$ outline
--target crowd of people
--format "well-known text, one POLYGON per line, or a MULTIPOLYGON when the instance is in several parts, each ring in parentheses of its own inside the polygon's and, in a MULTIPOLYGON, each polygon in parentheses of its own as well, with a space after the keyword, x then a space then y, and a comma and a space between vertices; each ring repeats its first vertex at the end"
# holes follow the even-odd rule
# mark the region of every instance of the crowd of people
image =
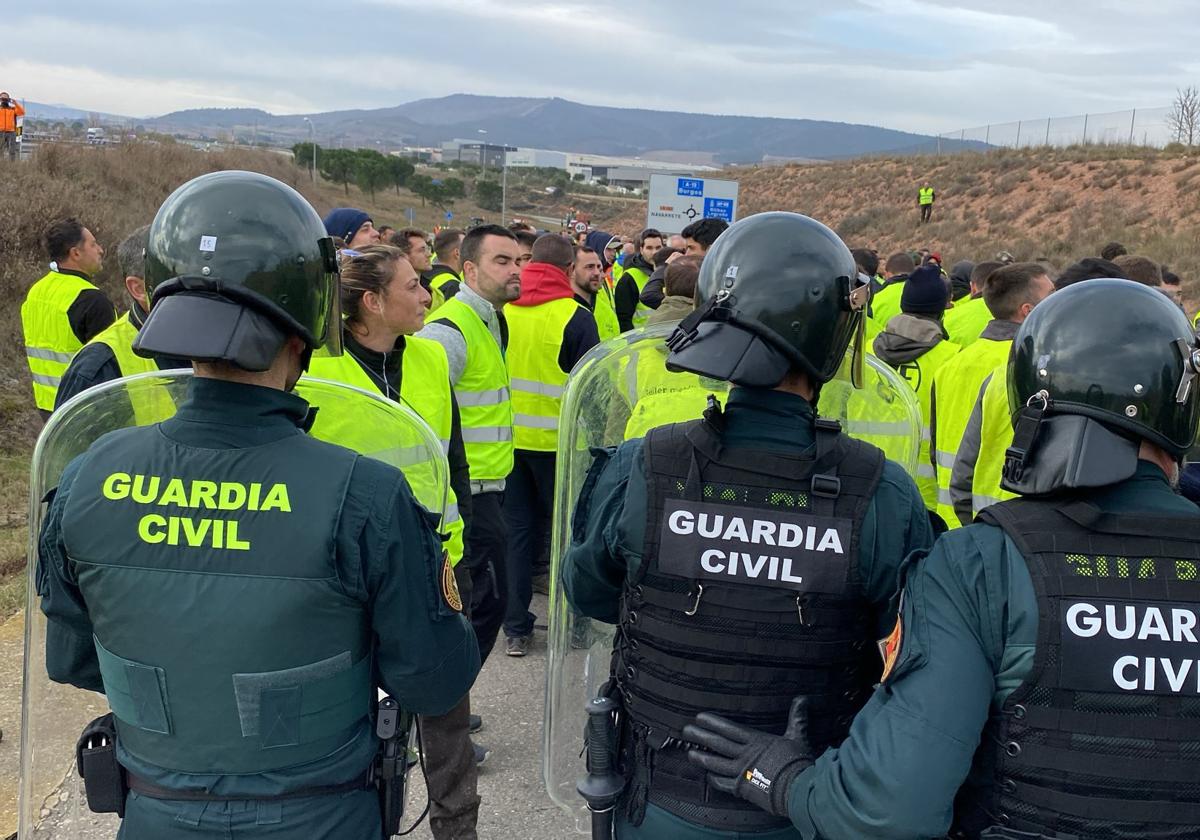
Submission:
MULTIPOLYGON (((297 685, 331 698, 379 684, 420 719, 435 838, 477 837, 477 773, 489 750, 472 739, 486 723, 467 691, 502 635, 505 656, 527 656, 534 640, 533 592, 548 592, 561 404, 571 371, 600 343, 639 328, 674 323, 667 366, 648 371, 622 422, 626 444, 599 461, 576 510, 572 546, 558 572, 574 609, 618 627, 612 687, 629 720, 615 749, 627 788, 616 814, 616 837, 932 837, 954 826, 966 836, 1069 836, 999 833, 997 781, 971 777, 962 810, 950 807, 969 766, 1018 778, 1003 807, 1012 810, 1033 777, 975 749, 993 697, 967 692, 947 724, 920 710, 951 661, 1013 687, 1033 685, 1029 658, 1050 643, 1044 587, 1063 580, 1035 570, 1011 609, 1043 618, 1043 627, 946 627, 924 613, 946 604, 912 584, 969 586, 980 610, 992 609, 994 563, 1054 552, 1021 528, 1060 526, 1084 547, 1092 520, 1063 527, 1052 510, 1002 504, 1045 492, 1034 468, 1064 416, 1094 424, 1058 433, 1055 447, 1075 446, 1050 489, 1097 487, 1096 438, 1111 433, 1111 379, 1083 388, 1056 364, 1069 338, 1071 359, 1106 358, 1174 330, 1181 370, 1194 363, 1178 275, 1114 242, 1066 267, 1000 252, 995 259, 944 261, 941 252, 849 248, 819 222, 792 214, 761 214, 734 225, 703 218, 674 233, 647 228, 627 237, 592 228, 569 236, 520 223, 427 231, 381 225, 359 208, 340 207, 320 219, 296 194, 264 177, 221 172, 187 183, 116 249, 127 297, 120 313, 92 281, 106 254, 79 219, 57 220, 44 237, 51 270, 33 285, 21 309, 35 404, 45 417, 95 386, 134 374, 194 367, 197 377, 183 405, 130 401, 128 425, 158 424, 162 438, 107 437, 63 475, 43 532, 39 591, 51 626, 47 666, 52 678, 108 693, 117 721, 131 793, 128 836, 182 837, 181 821, 216 832, 218 814, 252 822, 282 801, 296 836, 374 837, 362 773, 373 735, 364 715, 307 706, 297 685), (188 677, 185 639, 154 628, 187 594, 146 574, 167 551, 142 523, 133 542, 115 530, 129 511, 113 508, 115 475, 246 481, 274 469, 304 521, 267 527, 280 545, 254 552, 259 584, 238 580, 221 551, 172 560, 230 607, 291 628, 253 657, 209 658, 188 677), (298 429, 337 444, 355 438, 354 417, 319 405, 314 418, 289 391, 307 379, 347 384, 412 409, 438 438, 449 474, 448 502, 432 526, 394 475, 294 439, 298 429), (817 562, 812 536, 796 558, 820 583, 740 586, 735 568, 680 571, 686 547, 666 527, 721 510, 755 527, 828 525, 853 558, 817 562), (920 455, 913 475, 817 417, 818 398, 857 336, 914 391, 919 410, 920 455), (1108 347, 1071 325, 1081 310, 1098 319, 1141 316, 1108 347), (246 743, 269 708, 281 723, 278 743, 246 743), (988 632, 982 644, 1003 661, 981 663, 962 651, 966 634, 988 632), (704 410, 703 378, 735 384, 724 404, 704 410), (202 759, 183 758, 198 721, 210 727, 202 759), (996 526, 971 542, 946 534, 982 520, 996 526), (904 797, 913 777, 929 779, 933 793, 918 803, 904 797), (1111 307, 1069 288, 1109 289, 1111 307), (1016 668, 1000 639, 1023 643, 1016 668), (942 568, 950 556, 985 571, 942 568), (172 680, 196 687, 196 697, 179 697, 172 680), (136 616, 128 600, 162 605, 136 616), (232 817, 230 801, 258 802, 232 817), (892 781, 873 787, 871 765, 892 781)), ((1141 479, 1166 516, 1200 517, 1165 484, 1193 441, 1184 434, 1154 435, 1161 417, 1198 399, 1165 361, 1155 377, 1132 368, 1121 440, 1150 440, 1157 448, 1107 484, 1141 479)), ((1067 799, 1100 795, 1039 778, 1050 791, 1013 820, 1036 833, 1055 821, 1071 836, 1087 836, 1134 792, 1109 784, 1106 812, 1067 799)), ((1070 681, 1045 681, 1056 693, 1036 722, 1051 740, 1109 726, 1068 716, 1070 681)), ((213 631, 212 651, 231 651, 263 635, 244 619, 213 631)), ((1036 767, 1067 772, 1070 742, 1036 767)), ((1119 558, 1153 553, 1129 534, 1119 558)), ((1157 550, 1185 562, 1194 543, 1157 550)), ((1160 768, 1143 755, 1146 779, 1160 768)))

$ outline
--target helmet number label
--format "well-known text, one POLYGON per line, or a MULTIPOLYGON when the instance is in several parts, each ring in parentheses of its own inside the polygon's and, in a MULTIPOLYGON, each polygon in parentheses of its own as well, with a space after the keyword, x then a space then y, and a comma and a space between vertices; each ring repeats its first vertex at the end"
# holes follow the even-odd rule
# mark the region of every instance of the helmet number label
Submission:
POLYGON ((217 244, 217 237, 215 236, 204 235, 200 237, 199 251, 204 252, 215 252, 217 244))

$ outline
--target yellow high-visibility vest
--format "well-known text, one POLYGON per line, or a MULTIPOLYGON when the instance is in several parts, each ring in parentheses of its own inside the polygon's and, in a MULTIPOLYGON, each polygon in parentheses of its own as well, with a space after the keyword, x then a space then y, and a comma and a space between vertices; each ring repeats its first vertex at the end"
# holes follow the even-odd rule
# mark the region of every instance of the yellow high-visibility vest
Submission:
POLYGON ((592 311, 596 322, 600 340, 604 341, 619 335, 621 331, 618 318, 616 314, 612 290, 608 286, 603 279, 596 293, 594 306, 592 311))
MULTIPOLYGON (((128 311, 112 324, 92 339, 87 344, 104 344, 112 351, 122 377, 160 370, 153 359, 140 357, 131 349, 139 330, 130 320, 128 311)), ((150 425, 174 416, 176 407, 166 387, 160 388, 155 387, 139 394, 138 399, 131 399, 137 425, 150 425)))
POLYGON ((919 205, 928 205, 934 203, 934 189, 931 187, 921 187, 919 190, 919 205))
POLYGON ((984 380, 993 370, 1006 362, 1012 344, 1011 340, 996 340, 981 338, 944 363, 934 374, 933 408, 936 425, 934 432, 934 457, 937 480, 937 512, 951 529, 960 525, 954 512, 949 490, 952 471, 957 451, 984 380))
POLYGON ((993 318, 982 297, 957 301, 953 307, 945 312, 943 323, 951 341, 965 347, 975 342, 993 318))
POLYGON ((871 298, 871 307, 872 317, 878 326, 885 328, 888 321, 901 311, 901 299, 904 282, 896 282, 885 286, 871 298))
POLYGON ((449 271, 441 271, 430 279, 429 288, 432 300, 426 316, 430 316, 441 308, 447 301, 443 288, 446 283, 452 281, 462 282, 461 276, 449 271))
POLYGON ((68 317, 68 311, 82 291, 96 289, 95 285, 81 277, 52 270, 36 282, 30 289, 21 307, 21 315, 27 359, 31 373, 32 384, 36 407, 46 411, 53 410, 60 381, 72 357, 83 345, 72 329, 68 317))
POLYGON ((508 370, 503 353, 485 323, 469 305, 454 296, 439 312, 439 317, 452 322, 463 336, 467 357, 463 373, 453 389, 459 406, 463 437, 472 481, 490 481, 505 479, 511 472, 514 464, 513 413, 508 370))
POLYGON ((1003 489, 1000 485, 1006 452, 1013 442, 1014 435, 1007 389, 1007 362, 995 369, 983 393, 981 411, 981 431, 980 448, 973 475, 972 488, 972 508, 974 516, 987 506, 1013 498, 1018 495, 1003 489))
POLYGON ((517 449, 552 452, 557 450, 560 406, 568 374, 560 369, 559 358, 565 329, 575 312, 585 308, 573 298, 562 298, 531 306, 508 305, 504 308, 509 330, 509 343, 506 359, 509 371, 514 415, 514 444, 517 449))
POLYGON ((931 397, 934 378, 938 370, 962 349, 951 341, 942 340, 916 359, 894 366, 899 374, 914 390, 921 410, 922 426, 916 481, 927 509, 936 511, 938 498, 936 472, 930 457, 930 441, 929 422, 931 414, 931 397))
MULTIPOLYGON (((441 442, 443 458, 448 454, 453 419, 448 361, 444 349, 437 341, 405 335, 401 366, 400 402, 412 409, 430 426, 441 442)), ((332 358, 319 350, 313 354, 308 373, 312 377, 338 382, 369 391, 381 392, 380 386, 349 353, 332 358)), ((448 536, 446 546, 452 566, 457 564, 463 556, 463 525, 453 487, 447 487, 448 500, 442 529, 448 536)), ((343 425, 357 428, 359 418, 321 406, 312 430, 315 436, 335 443, 339 440, 338 429, 343 425)), ((424 447, 408 447, 414 451, 410 457, 400 450, 397 461, 402 465, 415 463, 412 458, 425 459, 424 447)), ((413 486, 414 496, 422 497, 421 488, 413 486)), ((387 442, 381 442, 381 448, 387 448, 387 442)))
POLYGON ((631 266, 623 271, 622 276, 630 276, 634 281, 638 292, 639 298, 632 320, 634 328, 645 326, 647 318, 654 309, 641 303, 640 296, 649 278, 648 274, 641 268, 631 266))

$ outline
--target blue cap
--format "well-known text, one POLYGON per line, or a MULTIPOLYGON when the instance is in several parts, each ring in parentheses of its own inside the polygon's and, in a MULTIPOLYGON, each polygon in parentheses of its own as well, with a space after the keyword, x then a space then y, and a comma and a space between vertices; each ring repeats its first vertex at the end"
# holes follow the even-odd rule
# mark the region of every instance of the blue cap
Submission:
POLYGON ((347 245, 362 226, 371 220, 368 214, 358 208, 335 208, 322 220, 327 233, 331 236, 341 238, 347 245))

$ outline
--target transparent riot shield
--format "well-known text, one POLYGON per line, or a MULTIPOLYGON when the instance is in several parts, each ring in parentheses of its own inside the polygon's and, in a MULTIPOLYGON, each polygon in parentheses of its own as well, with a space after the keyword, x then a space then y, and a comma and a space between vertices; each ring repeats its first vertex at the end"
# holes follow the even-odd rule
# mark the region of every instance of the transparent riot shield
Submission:
MULTIPOLYGON (((46 670, 46 621, 42 613, 36 583, 38 537, 48 507, 41 500, 56 484, 68 463, 106 433, 155 418, 165 420, 183 400, 192 373, 185 370, 148 373, 110 382, 83 392, 56 410, 38 438, 31 464, 28 566, 28 595, 26 617, 19 792, 18 836, 25 840, 84 838, 91 840, 115 838, 120 824, 114 814, 95 814, 88 810, 82 782, 76 771, 75 744, 86 724, 109 711, 104 695, 51 681, 46 670)), ((448 485, 448 470, 437 436, 414 412, 376 394, 321 380, 303 380, 295 392, 331 414, 355 418, 355 432, 327 423, 324 429, 314 427, 313 435, 351 448, 403 469, 420 502, 435 513, 444 511, 448 485)))
MULTIPOLYGON (((595 347, 574 369, 566 385, 560 420, 552 548, 546 704, 543 735, 543 776, 550 798, 575 817, 578 832, 588 834, 589 816, 575 786, 586 771, 582 750, 587 705, 608 678, 614 627, 577 615, 567 603, 558 577, 570 539, 571 517, 597 449, 618 446, 656 426, 700 417, 711 395, 724 403, 729 384, 686 373, 667 372, 664 340, 674 329, 673 323, 634 330, 595 347)), ((913 391, 891 368, 871 355, 864 355, 862 388, 852 386, 850 352, 835 378, 822 387, 818 403, 820 416, 840 421, 846 433, 874 444, 915 477, 920 437, 920 410, 913 391)))

